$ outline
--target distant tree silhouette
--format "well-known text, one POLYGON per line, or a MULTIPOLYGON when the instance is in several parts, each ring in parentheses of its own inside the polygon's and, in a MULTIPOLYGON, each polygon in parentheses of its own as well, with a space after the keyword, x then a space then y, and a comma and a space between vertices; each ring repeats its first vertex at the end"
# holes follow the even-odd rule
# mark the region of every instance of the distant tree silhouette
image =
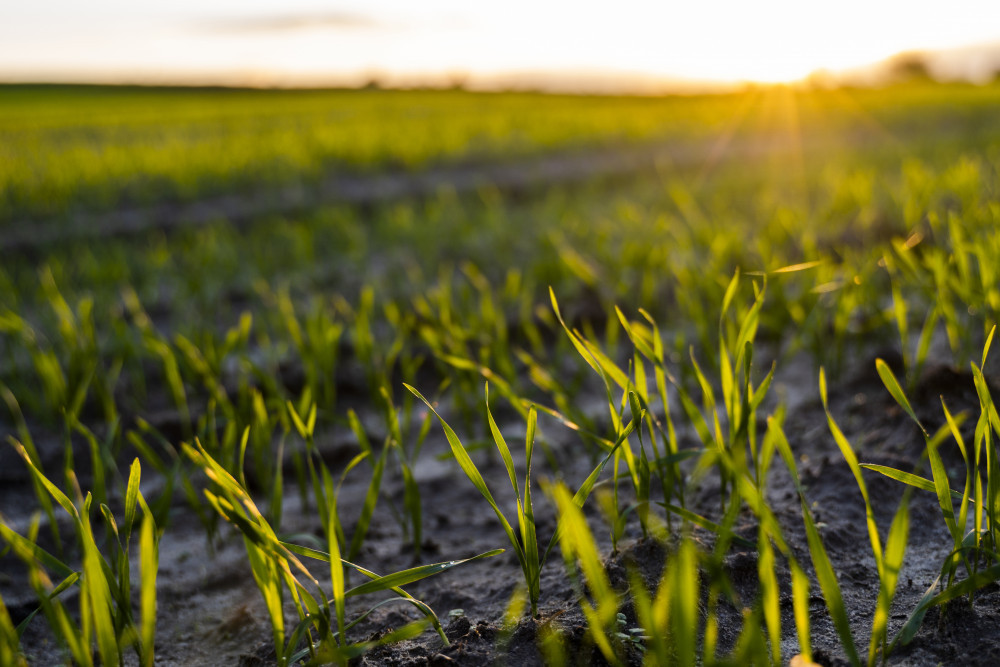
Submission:
POLYGON ((444 87, 450 90, 460 91, 465 90, 469 79, 469 73, 465 71, 453 71, 447 75, 444 87))
POLYGON ((888 63, 888 72, 891 79, 897 81, 931 80, 933 78, 925 54, 918 52, 905 52, 892 57, 888 63))

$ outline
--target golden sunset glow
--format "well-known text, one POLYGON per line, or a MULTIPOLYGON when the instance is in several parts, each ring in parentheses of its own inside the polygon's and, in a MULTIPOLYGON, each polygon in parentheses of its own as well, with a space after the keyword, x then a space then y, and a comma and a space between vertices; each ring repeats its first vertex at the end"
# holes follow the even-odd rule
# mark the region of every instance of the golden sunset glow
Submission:
POLYGON ((146 7, 110 0, 81 5, 60 0, 44 0, 29 5, 0 8, 0 76, 11 80, 73 78, 161 80, 196 78, 263 83, 350 83, 376 76, 388 82, 434 82, 460 75, 475 82, 510 81, 541 74, 573 78, 724 82, 780 82, 800 79, 817 70, 840 72, 863 68, 905 50, 972 49, 966 58, 954 58, 947 76, 982 77, 1000 65, 1000 20, 994 2, 959 0, 948 7, 948 20, 941 20, 937 6, 924 2, 865 2, 850 0, 834 4, 772 0, 751 3, 718 0, 694 3, 622 1, 609 5, 513 0, 500 5, 439 0, 416 4, 390 0, 333 3, 271 1, 204 3, 182 0, 167 7, 146 7))

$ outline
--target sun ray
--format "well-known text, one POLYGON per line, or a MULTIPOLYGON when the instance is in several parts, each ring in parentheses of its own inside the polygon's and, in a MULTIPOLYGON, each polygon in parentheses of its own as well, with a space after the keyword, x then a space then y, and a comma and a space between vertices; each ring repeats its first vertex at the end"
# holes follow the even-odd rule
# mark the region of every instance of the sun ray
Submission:
POLYGON ((760 90, 756 88, 751 88, 740 98, 740 102, 717 137, 713 142, 695 180, 695 185, 701 185, 709 176, 717 165, 724 160, 738 132, 745 124, 751 110, 758 101, 761 94, 760 90))

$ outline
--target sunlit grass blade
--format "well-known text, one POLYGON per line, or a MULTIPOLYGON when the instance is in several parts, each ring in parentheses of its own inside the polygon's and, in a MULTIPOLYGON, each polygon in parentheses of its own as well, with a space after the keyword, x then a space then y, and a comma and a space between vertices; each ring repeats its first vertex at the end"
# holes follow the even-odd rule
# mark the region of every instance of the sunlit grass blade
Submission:
POLYGON ((598 349, 587 341, 575 331, 570 329, 563 319, 553 290, 550 286, 549 295, 553 310, 559 322, 579 354, 590 365, 592 369, 605 379, 612 380, 622 389, 626 389, 629 384, 628 376, 598 349))
MULTIPOLYGON (((611 449, 602 460, 587 477, 573 496, 573 502, 578 507, 582 507, 592 492, 605 467, 635 428, 635 421, 630 421, 625 426, 611 449)), ((542 557, 542 563, 546 562, 551 551, 560 539, 561 527, 557 526, 557 530, 553 535, 542 557)))
POLYGON ((669 570, 672 591, 670 616, 672 633, 678 665, 696 665, 698 627, 699 622, 698 605, 700 594, 697 550, 691 539, 685 539, 681 544, 669 570))
MULTIPOLYGON (((398 629, 387 632, 376 640, 354 643, 343 646, 332 646, 327 643, 314 653, 314 657, 306 663, 310 665, 343 664, 349 664, 374 648, 415 638, 425 630, 428 624, 426 619, 419 619, 406 624, 398 629)), ((289 662, 293 663, 306 657, 309 649, 304 649, 298 653, 290 656, 289 662)))
MULTIPOLYGON (((35 446, 20 406, 15 396, 6 385, 0 382, 0 395, 7 404, 10 411, 14 418, 20 442, 29 458, 40 471, 42 465, 41 460, 35 446)), ((57 552, 62 552, 62 542, 55 516, 51 495, 47 493, 44 487, 36 477, 32 475, 32 483, 37 498, 49 521, 57 552)), ((9 434, 7 440, 12 444, 19 441, 9 434)))
POLYGON ((876 359, 876 368, 879 375, 888 390, 895 400, 919 427, 926 437, 930 435, 920 422, 891 369, 882 359, 876 359))
POLYGON ((488 424, 495 444, 501 456, 503 462, 516 498, 520 501, 520 492, 513 461, 509 448, 496 423, 489 405, 489 384, 485 384, 485 399, 487 411, 488 424))
POLYGON ((27 667, 27 662, 20 650, 19 640, 19 636, 13 625, 13 623, 7 608, 3 601, 2 597, 0 597, 0 664, 7 665, 11 667, 27 667))
POLYGON ((384 590, 390 590, 407 585, 448 570, 459 565, 494 556, 504 553, 505 549, 495 549, 467 558, 419 566, 383 576, 347 590, 345 595, 349 597, 377 592, 384 590))
POLYGON ((81 536, 83 544, 83 579, 81 589, 81 594, 89 611, 94 627, 99 653, 104 664, 116 664, 119 658, 119 650, 114 621, 111 613, 113 602, 108 580, 105 576, 100 554, 92 532, 89 517, 90 496, 88 496, 84 506, 84 511, 80 513, 82 527, 81 536))
POLYGON ((940 583, 940 576, 932 583, 899 632, 890 645, 890 652, 897 644, 906 645, 914 638, 921 625, 926 612, 936 606, 941 605, 978 590, 988 585, 1000 580, 1000 563, 982 570, 936 594, 935 593, 940 583))
POLYGON ((0 519, 0 536, 9 544, 21 550, 20 553, 64 577, 70 577, 79 573, 35 543, 9 528, 4 521, 0 519))
POLYGON ((802 512, 805 523, 808 544, 815 573, 827 607, 842 645, 851 664, 857 667, 862 664, 854 642, 847 613, 835 571, 807 506, 803 503, 802 512))
POLYGON ((984 343, 980 366, 980 368, 985 367, 988 354, 990 348, 996 331, 997 326, 993 325, 990 330, 988 334, 984 343))
MULTIPOLYGON (((80 572, 73 572, 48 592, 47 596, 49 600, 56 598, 77 583, 80 578, 80 572)), ((18 625, 16 629, 16 634, 18 638, 22 636, 25 630, 32 620, 43 608, 42 604, 26 616, 18 625)))
MULTIPOLYGON (((970 462, 964 439, 960 430, 958 422, 949 411, 942 396, 941 402, 947 425, 961 453, 966 469, 966 477, 963 492, 961 496, 959 513, 955 525, 963 530, 967 529, 968 512, 971 499, 973 479, 974 472, 970 462)), ((955 539, 955 549, 960 548, 962 540, 960 530, 955 539)), ((966 569, 971 571, 968 561, 966 562, 966 569)))
POLYGON ((926 613, 934 606, 934 601, 941 579, 941 574, 931 584, 921 599, 911 612, 906 621, 892 641, 889 646, 890 653, 898 645, 902 646, 907 644, 915 637, 921 626, 926 613))
POLYGON ((269 504, 268 510, 271 521, 276 530, 280 530, 283 514, 284 492, 284 459, 285 439, 284 436, 278 442, 276 454, 276 463, 274 466, 274 475, 271 487, 271 500, 269 504))
MULTIPOLYGON (((858 667, 861 663, 852 634, 840 587, 832 564, 809 508, 790 446, 779 422, 773 418, 768 421, 768 431, 774 433, 774 443, 789 472, 800 499, 800 505, 813 569, 838 636, 851 664, 858 667)), ((804 656, 809 657, 810 641, 808 637, 808 582, 803 576, 794 575, 797 566, 793 570, 793 583, 797 588, 797 592, 793 590, 795 611, 800 644, 804 656), (799 583, 795 584, 796 577, 799 583)), ((821 370, 820 378, 821 396, 825 403, 826 396, 824 375, 821 370)))
POLYGON ((524 555, 522 547, 507 519, 499 508, 483 478, 457 435, 451 427, 440 415, 429 401, 413 387, 404 384, 404 386, 425 404, 438 419, 442 426, 452 451, 462 470, 493 509, 505 532, 509 541, 518 554, 519 561, 523 562, 524 555))
POLYGON ((852 447, 835 421, 828 404, 826 379, 824 371, 821 367, 819 377, 820 396, 827 419, 828 426, 842 455, 849 466, 861 493, 865 506, 867 528, 877 570, 880 581, 882 578, 883 550, 866 484, 865 484, 857 457, 852 447))
POLYGON ((781 615, 779 591, 779 586, 775 571, 776 560, 774 550, 765 531, 761 529, 758 544, 758 576, 760 583, 760 590, 761 606, 768 638, 770 643, 772 665, 781 666, 781 615))
POLYGON ((140 570, 141 574, 140 597, 140 608, 141 620, 140 633, 142 652, 142 664, 146 667, 153 667, 155 658, 155 639, 157 612, 157 577, 159 556, 154 524, 152 515, 147 514, 143 520, 140 529, 140 570))
POLYGON ((658 504, 662 506, 670 512, 704 529, 716 534, 724 534, 735 543, 746 548, 754 549, 757 545, 754 542, 725 529, 723 526, 704 517, 688 509, 667 503, 659 502, 658 504))
POLYGON ((373 517, 380 491, 382 479, 388 455, 388 448, 384 448, 381 454, 376 460, 372 472, 372 476, 366 494, 361 513, 357 521, 348 551, 348 560, 353 560, 360 552, 362 546, 373 517))
POLYGON ((80 514, 74 504, 65 493, 56 486, 34 465, 23 446, 18 442, 14 441, 14 447, 24 460, 30 471, 34 479, 43 486, 56 501, 70 516, 76 520, 80 520, 80 514))
MULTIPOLYGON (((439 619, 433 610, 425 603, 417 599, 398 586, 387 589, 395 593, 419 610, 431 623, 442 640, 447 644, 447 638, 439 619)), ((282 541, 281 546, 294 554, 328 563, 330 559, 330 554, 321 550, 282 541)), ((372 580, 377 580, 381 579, 380 575, 352 562, 342 559, 343 566, 355 571, 372 580)))
POLYGON ((525 439, 525 449, 526 465, 523 500, 519 517, 520 530, 524 548, 525 560, 529 567, 527 586, 529 594, 530 612, 533 616, 537 615, 537 602, 540 595, 540 588, 541 566, 534 514, 532 495, 531 467, 536 429, 537 414, 533 407, 529 412, 528 422, 525 439))
POLYGON ((131 465, 129 478, 126 490, 125 503, 125 518, 123 528, 126 544, 127 546, 131 533, 133 524, 135 519, 140 487, 141 471, 140 461, 137 457, 131 465))
MULTIPOLYGON (((79 627, 70 617, 62 602, 58 599, 58 595, 80 579, 81 573, 77 573, 62 565, 61 569, 67 570, 71 575, 55 588, 34 554, 46 553, 35 545, 39 524, 37 514, 32 521, 26 538, 11 530, 0 520, 0 528, 4 538, 19 558, 28 566, 28 581, 36 596, 58 642, 65 648, 76 663, 82 665, 93 665, 90 627, 83 622, 79 627)), ((19 637, 24 631, 33 613, 16 628, 19 637)), ((81 621, 86 620, 85 606, 81 610, 81 621)))
POLYGON ((582 589, 578 591, 578 602, 588 624, 589 634, 605 659, 612 664, 621 664, 609 638, 614 632, 617 608, 617 596, 612 588, 600 559, 596 544, 580 508, 575 503, 565 485, 557 484, 549 489, 557 509, 560 527, 559 542, 567 571, 573 578, 578 567, 582 572, 593 603, 584 598, 582 589))
POLYGON ((330 556, 329 560, 331 577, 332 597, 336 619, 338 642, 342 648, 346 643, 346 636, 345 631, 346 615, 345 574, 340 554, 340 550, 336 527, 337 517, 335 496, 332 496, 329 514, 327 533, 328 538, 327 543, 330 556))
POLYGON ((790 560, 789 564, 791 575, 792 598, 796 630, 798 639, 800 654, 807 663, 812 663, 812 658, 809 601, 809 589, 810 583, 808 578, 796 560, 790 560))
MULTIPOLYGON (((658 599, 655 611, 653 602, 640 575, 634 569, 629 572, 630 593, 639 626, 645 630, 648 636, 646 648, 647 653, 646 662, 661 665, 666 665, 670 663, 670 638, 669 631, 665 626, 670 606, 669 599, 663 600, 658 599)), ((669 586, 665 585, 666 589, 669 597, 669 586)))
POLYGON ((885 546, 883 577, 880 583, 879 594, 873 619, 868 658, 868 664, 874 664, 880 644, 883 652, 883 659, 888 656, 887 628, 892 604, 908 541, 910 520, 909 507, 910 489, 906 489, 895 514, 886 539, 885 546))
MULTIPOLYGON (((928 479, 920 476, 883 465, 863 463, 860 467, 877 472, 885 476, 918 489, 934 493, 938 492, 934 481, 928 479)), ((963 499, 963 494, 955 490, 950 490, 950 495, 960 499, 963 499)))

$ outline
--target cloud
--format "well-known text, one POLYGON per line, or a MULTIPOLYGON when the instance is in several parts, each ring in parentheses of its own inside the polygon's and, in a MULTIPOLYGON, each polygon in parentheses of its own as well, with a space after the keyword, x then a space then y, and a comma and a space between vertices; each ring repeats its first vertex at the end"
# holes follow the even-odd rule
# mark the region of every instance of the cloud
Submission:
POLYGON ((318 28, 355 29, 386 27, 384 22, 371 16, 357 13, 336 11, 320 13, 296 13, 233 17, 227 17, 198 22, 197 28, 211 32, 224 33, 265 33, 294 31, 318 28))

